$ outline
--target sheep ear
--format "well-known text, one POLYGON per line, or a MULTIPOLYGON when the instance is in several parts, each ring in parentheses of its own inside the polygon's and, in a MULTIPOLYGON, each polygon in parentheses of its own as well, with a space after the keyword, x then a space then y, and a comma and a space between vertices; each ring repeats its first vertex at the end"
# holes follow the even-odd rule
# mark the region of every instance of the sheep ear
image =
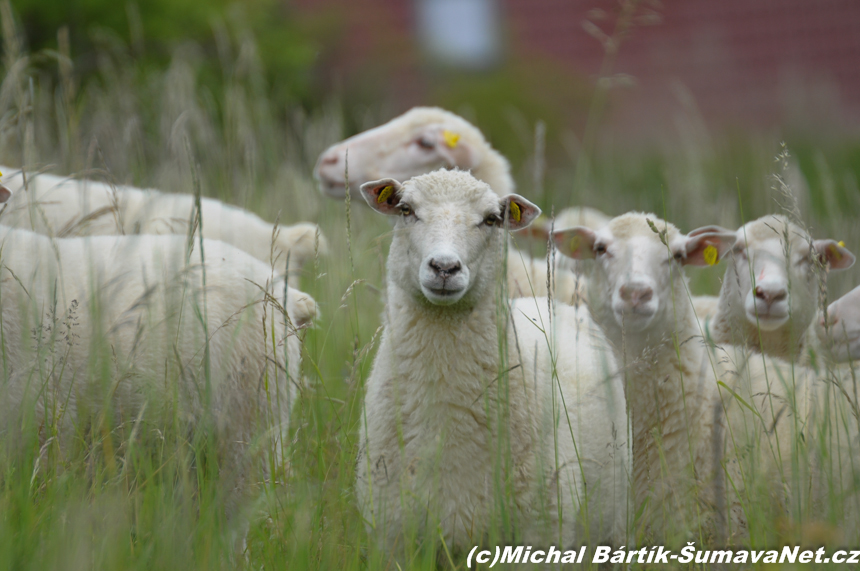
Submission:
POLYGON ((845 247, 843 243, 828 239, 814 240, 812 247, 820 259, 822 264, 833 270, 841 270, 850 268, 855 263, 855 256, 845 247))
POLYGON ((448 129, 443 126, 437 126, 433 128, 433 136, 425 135, 425 138, 432 138, 436 143, 435 147, 437 151, 447 163, 448 168, 458 168, 462 170, 468 170, 473 169, 479 166, 481 162, 481 157, 471 144, 463 140, 460 133, 452 129, 448 129))
POLYGON ((595 257, 594 252, 594 246, 596 234, 594 230, 583 226, 577 226, 572 228, 557 231, 553 233, 552 237, 555 244, 559 251, 570 258, 578 260, 591 259, 595 257))
POLYGON ((728 229, 719 226, 713 225, 707 225, 693 230, 686 235, 689 237, 693 237, 698 236, 702 234, 709 233, 732 233, 732 231, 728 229))
POLYGON ((500 199, 500 205, 506 226, 511 231, 519 230, 528 227, 541 213, 540 208, 524 198, 516 194, 510 194, 500 199))
POLYGON ((694 236, 686 236, 684 247, 686 255, 684 261, 684 265, 700 266, 712 266, 719 262, 722 258, 736 242, 736 233, 732 231, 724 231, 722 232, 703 232, 694 236))
POLYGON ((400 209, 396 207, 400 201, 400 197, 402 186, 398 181, 390 178, 387 178, 365 183, 361 187, 361 193, 364 198, 370 207, 383 214, 390 215, 400 214, 400 209))
POLYGON ((7 202, 12 195, 12 193, 9 189, 2 185, 0 185, 0 203, 4 203, 7 202))

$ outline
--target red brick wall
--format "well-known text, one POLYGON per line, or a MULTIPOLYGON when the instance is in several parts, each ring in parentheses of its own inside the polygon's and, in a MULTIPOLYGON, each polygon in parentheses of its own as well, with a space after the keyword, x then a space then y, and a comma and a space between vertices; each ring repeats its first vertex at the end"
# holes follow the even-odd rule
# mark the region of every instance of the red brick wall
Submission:
MULTIPOLYGON (((782 121, 804 119, 812 123, 837 116, 855 122, 860 114, 860 0, 666 0, 658 11, 662 17, 659 25, 634 27, 621 49, 614 71, 632 75, 638 83, 634 89, 615 92, 611 113, 614 121, 635 129, 670 121, 680 108, 678 92, 687 90, 698 109, 712 123, 771 125, 782 121)), ((582 24, 591 9, 617 10, 617 0, 502 0, 508 52, 521 58, 536 54, 556 60, 576 71, 596 78, 603 56, 601 44, 583 30, 582 24)), ((331 65, 344 73, 373 58, 393 58, 392 68, 411 78, 420 84, 421 66, 414 40, 413 3, 405 0, 297 0, 297 4, 305 11, 333 10, 347 30, 331 65)), ((615 14, 609 14, 607 20, 595 22, 606 31, 613 29, 615 14)), ((421 98, 412 86, 405 99, 421 98)))

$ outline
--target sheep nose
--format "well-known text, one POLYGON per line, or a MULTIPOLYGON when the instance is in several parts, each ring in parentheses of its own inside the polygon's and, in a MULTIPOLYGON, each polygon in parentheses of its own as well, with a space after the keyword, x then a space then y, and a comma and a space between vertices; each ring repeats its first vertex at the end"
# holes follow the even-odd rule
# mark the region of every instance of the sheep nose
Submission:
POLYGON ((651 300, 653 296, 653 289, 649 286, 642 284, 627 284, 620 287, 620 292, 619 292, 623 300, 629 303, 634 307, 651 300))
POLYGON ((429 266, 433 269, 438 276, 444 279, 452 276, 458 273, 461 269, 461 264, 459 260, 452 260, 440 261, 432 258, 429 262, 429 266))
POLYGON ((762 300, 768 305, 770 305, 775 302, 784 301, 787 297, 787 290, 784 288, 768 288, 760 285, 755 288, 755 297, 762 300))
POLYGON ((320 165, 335 165, 340 161, 340 157, 341 153, 338 151, 333 149, 326 152, 320 157, 320 165))

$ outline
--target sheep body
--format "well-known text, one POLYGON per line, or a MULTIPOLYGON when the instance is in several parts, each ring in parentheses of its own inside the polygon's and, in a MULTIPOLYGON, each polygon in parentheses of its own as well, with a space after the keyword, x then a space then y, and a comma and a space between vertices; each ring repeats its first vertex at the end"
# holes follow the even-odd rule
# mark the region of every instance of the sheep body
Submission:
MULTIPOLYGON (((356 489, 360 508, 388 548, 440 525, 442 537, 451 549, 468 550, 475 543, 511 531, 500 523, 508 517, 517 536, 543 543, 554 538, 567 545, 582 539, 584 493, 594 493, 594 537, 619 539, 624 530, 626 499, 624 410, 611 364, 589 356, 599 352, 587 326, 579 338, 570 333, 560 336, 564 354, 557 382, 553 378, 545 334, 535 324, 549 322, 545 300, 516 300, 510 310, 511 323, 500 322, 494 278, 499 269, 502 233, 484 229, 479 220, 498 209, 499 200, 487 186, 464 173, 440 171, 414 178, 402 186, 390 179, 366 184, 370 206, 391 214, 408 203, 410 215, 396 223, 389 259, 385 328, 367 386, 360 436, 356 489), (457 302, 437 302, 426 284, 446 278, 433 277, 434 257, 446 255, 444 247, 459 251, 456 276, 471 283, 457 302), (386 188, 398 188, 389 206, 377 196, 386 188)), ((572 308, 562 308, 557 324, 569 324, 570 332, 583 323, 572 308)), ((531 209, 520 197, 500 199, 518 201, 520 210, 531 209)))
MULTIPOLYGON (((195 196, 187 194, 162 193, 156 190, 112 185, 96 181, 72 179, 48 174, 28 175, 26 190, 22 171, 0 166, 4 175, 0 181, 11 193, 0 221, 4 225, 31 230, 48 236, 65 237, 95 235, 140 234, 186 234, 195 208, 195 196)), ((245 210, 211 198, 201 197, 204 237, 229 243, 262 261, 275 265, 279 272, 285 271, 289 256, 290 286, 298 286, 298 274, 303 265, 314 257, 319 228, 313 223, 300 223, 290 226, 276 226, 245 210)), ((326 252, 325 238, 319 234, 319 251, 326 252)))
POLYGON ((0 226, 0 293, 2 364, 5 382, 0 389, 0 431, 11 430, 30 417, 45 438, 54 431, 65 448, 78 433, 77 429, 99 418, 113 418, 115 422, 175 414, 192 433, 210 421, 217 432, 221 465, 228 487, 227 515, 236 514, 248 489, 249 446, 265 427, 275 439, 266 449, 280 455, 279 440, 286 429, 299 375, 300 347, 295 327, 311 320, 317 308, 312 298, 290 287, 286 306, 293 325, 286 327, 254 282, 282 301, 285 285, 274 283, 268 265, 227 244, 205 239, 205 265, 196 247, 186 264, 187 241, 181 236, 105 236, 53 239, 28 231, 0 226), (280 343, 272 348, 273 335, 280 343))
POLYGON ((831 421, 822 397, 829 385, 807 368, 731 346, 713 346, 705 342, 687 293, 686 277, 674 263, 705 265, 702 250, 711 247, 724 251, 734 243, 733 234, 700 234, 695 238, 684 236, 673 226, 653 216, 634 213, 615 218, 605 229, 596 233, 580 227, 554 236, 561 249, 580 258, 601 256, 589 276, 588 293, 590 311, 614 347, 616 359, 623 367, 628 402, 636 403, 633 418, 633 481, 636 509, 648 503, 653 532, 684 517, 686 526, 698 527, 697 511, 689 507, 688 495, 697 498, 710 533, 723 533, 726 515, 730 516, 732 536, 745 536, 747 523, 743 508, 745 486, 755 473, 787 490, 788 496, 776 492, 776 500, 784 507, 807 504, 806 492, 811 488, 815 496, 816 468, 801 460, 799 442, 814 442, 831 421), (659 509, 666 519, 660 522, 659 509))

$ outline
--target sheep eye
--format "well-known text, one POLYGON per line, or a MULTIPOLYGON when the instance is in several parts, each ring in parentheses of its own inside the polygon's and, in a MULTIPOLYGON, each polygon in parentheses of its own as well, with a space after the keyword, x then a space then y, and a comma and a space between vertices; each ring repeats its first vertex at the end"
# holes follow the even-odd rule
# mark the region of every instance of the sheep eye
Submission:
POLYGON ((674 255, 674 260, 678 261, 682 261, 683 259, 683 254, 680 252, 676 252, 674 255))
POLYGON ((494 215, 489 215, 484 219, 483 224, 487 226, 492 227, 494 226, 500 221, 498 216, 494 215))
POLYGON ((432 141, 424 137, 421 137, 416 141, 419 147, 429 150, 435 148, 435 143, 432 141))
POLYGON ((412 209, 409 205, 400 205, 400 209, 402 216, 407 217, 413 215, 414 213, 412 209))
POLYGON ((594 250, 597 255, 602 255, 606 253, 606 246, 603 244, 599 244, 595 245, 594 250))

